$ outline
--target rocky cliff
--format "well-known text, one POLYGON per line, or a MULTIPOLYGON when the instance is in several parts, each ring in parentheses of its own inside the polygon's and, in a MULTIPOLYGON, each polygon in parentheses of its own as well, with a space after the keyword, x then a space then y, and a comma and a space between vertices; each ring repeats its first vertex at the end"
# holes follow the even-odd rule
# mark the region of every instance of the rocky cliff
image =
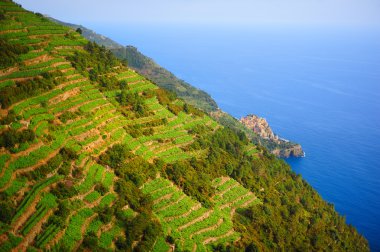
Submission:
POLYGON ((265 118, 262 118, 252 114, 247 116, 240 119, 240 122, 246 127, 251 130, 261 138, 262 144, 268 148, 273 154, 277 156, 286 158, 291 157, 300 157, 304 156, 304 152, 299 144, 294 143, 280 137, 273 132, 265 118))

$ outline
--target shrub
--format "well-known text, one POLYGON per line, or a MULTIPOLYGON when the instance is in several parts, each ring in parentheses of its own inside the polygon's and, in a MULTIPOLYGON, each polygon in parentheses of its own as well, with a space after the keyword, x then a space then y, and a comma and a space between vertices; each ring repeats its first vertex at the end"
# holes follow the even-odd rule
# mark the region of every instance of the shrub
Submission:
MULTIPOLYGON (((18 62, 19 62, 18 57, 19 55, 27 53, 29 49, 26 46, 13 44, 8 43, 8 41, 0 38, 0 49, 1 47, 0 54, 0 68, 5 68, 13 65, 18 62)), ((3 15, 4 18, 4 16, 1 12, 0 15, 0 21, 3 15)))
POLYGON ((28 129, 27 129, 20 131, 16 131, 15 129, 11 129, 1 133, 0 138, 0 147, 12 148, 17 144, 25 143, 28 142, 32 142, 35 138, 35 134, 32 130, 28 129))
POLYGON ((60 82, 55 77, 62 75, 60 72, 48 73, 50 72, 42 72, 41 75, 44 78, 35 78, 31 80, 22 81, 15 84, 17 85, 8 86, 0 90, 0 103, 3 108, 6 108, 15 103, 21 100, 40 94, 45 91, 53 89, 60 82))

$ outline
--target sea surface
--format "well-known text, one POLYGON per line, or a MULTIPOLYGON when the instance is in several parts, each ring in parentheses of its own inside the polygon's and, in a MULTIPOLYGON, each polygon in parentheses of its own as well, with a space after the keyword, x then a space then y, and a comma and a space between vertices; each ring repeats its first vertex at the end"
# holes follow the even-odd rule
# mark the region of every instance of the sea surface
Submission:
POLYGON ((111 38, 124 45, 133 45, 182 79, 208 92, 217 102, 221 108, 237 118, 253 113, 266 118, 274 131, 282 137, 300 143, 306 152, 306 158, 287 159, 295 172, 301 174, 327 201, 332 202, 339 213, 345 216, 348 223, 352 224, 369 240, 372 251, 380 251, 380 29, 371 28, 281 27, 224 27, 158 26, 154 27, 142 26, 104 26, 93 24, 85 24, 89 27, 111 38))

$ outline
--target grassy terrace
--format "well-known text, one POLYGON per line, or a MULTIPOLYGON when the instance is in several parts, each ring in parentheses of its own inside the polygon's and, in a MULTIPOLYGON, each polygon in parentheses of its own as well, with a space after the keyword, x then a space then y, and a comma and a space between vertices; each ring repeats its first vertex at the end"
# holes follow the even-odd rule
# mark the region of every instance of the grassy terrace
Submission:
POLYGON ((236 208, 246 207, 259 202, 254 195, 234 180, 229 178, 220 178, 213 181, 213 184, 217 192, 213 199, 216 205, 211 209, 204 208, 200 203, 186 195, 169 181, 163 178, 158 178, 145 184, 142 189, 144 193, 148 194, 152 197, 154 204, 153 208, 155 213, 162 222, 166 233, 172 236, 175 240, 177 248, 191 251, 195 248, 200 251, 204 251, 208 249, 210 244, 222 242, 231 243, 239 238, 239 234, 233 230, 232 215, 236 208), (237 197, 233 197, 233 193, 237 193, 237 197))
POLYGON ((159 88, 155 84, 128 67, 126 62, 118 60, 110 51, 86 40, 76 31, 51 22, 41 15, 26 11, 16 4, 5 0, 0 0, 0 44, 2 48, 0 60, 0 251, 113 251, 117 248, 123 251, 170 251, 174 248, 180 251, 212 251, 214 245, 235 243, 237 250, 252 249, 274 251, 298 250, 303 251, 365 251, 369 250, 365 239, 327 204, 301 177, 293 173, 285 163, 272 157, 265 149, 248 143, 244 135, 223 128, 204 113, 180 99, 174 94, 159 88), (268 204, 263 206, 252 192, 257 192, 268 204))
MULTIPOLYGON (((99 182, 107 191, 113 190, 114 173, 101 166, 89 163, 78 164, 84 173, 83 178, 74 179, 75 187, 83 199, 90 207, 81 206, 78 211, 70 213, 71 217, 66 220, 67 227, 62 235, 61 228, 55 224, 43 225, 57 208, 57 201, 54 195, 47 192, 58 183, 64 180, 63 176, 57 174, 57 168, 41 178, 27 181, 21 177, 16 180, 16 176, 23 176, 40 171, 41 167, 55 157, 61 148, 65 146, 85 152, 81 159, 88 159, 97 146, 102 143, 97 141, 101 134, 105 134, 109 128, 102 130, 107 121, 120 116, 114 106, 106 100, 100 91, 83 76, 72 68, 69 62, 64 59, 61 52, 68 52, 77 50, 87 42, 69 29, 46 21, 11 4, 0 2, 1 9, 6 11, 6 15, 17 21, 1 27, 0 38, 11 39, 13 44, 21 44, 30 47, 29 53, 20 55, 18 60, 26 63, 19 66, 19 71, 10 71, 0 76, 0 89, 16 85, 15 79, 37 77, 48 71, 62 71, 64 76, 55 88, 23 100, 12 105, 8 110, 12 109, 22 123, 13 123, 12 128, 28 128, 34 130, 36 135, 35 142, 28 144, 20 153, 1 153, 0 158, 0 191, 10 195, 17 196, 18 202, 16 212, 9 227, 4 227, 5 231, 14 230, 16 237, 10 233, 6 236, 6 240, 0 242, 0 251, 29 244, 39 248, 53 248, 54 244, 63 244, 66 248, 74 249, 83 237, 82 226, 94 213, 92 209, 98 206, 105 207, 112 205, 117 196, 112 193, 101 194, 92 187, 99 182), (74 118, 62 121, 61 117, 67 111, 79 114, 74 118), (81 136, 91 129, 100 130, 97 136, 81 136), (31 234, 35 239, 23 240, 31 234), (16 30, 23 27, 19 32, 6 32, 10 30, 16 30), (21 191, 29 192, 22 197, 21 191), (94 145, 86 150, 84 146, 94 145)), ((120 230, 115 226, 108 235, 107 231, 99 236, 104 248, 108 248, 120 230)), ((73 204, 77 204, 77 197, 67 200, 73 204)))
MULTIPOLYGON (((137 127, 143 130, 153 129, 153 134, 140 136, 133 140, 128 138, 124 141, 130 148, 135 153, 142 156, 147 160, 151 160, 155 158, 161 158, 165 161, 171 163, 182 159, 186 159, 192 157, 192 153, 186 153, 181 148, 188 145, 194 141, 195 135, 191 135, 190 132, 193 128, 199 125, 204 125, 214 130, 218 127, 216 122, 209 118, 208 116, 198 117, 181 112, 175 115, 165 106, 160 104, 156 96, 144 100, 149 112, 149 115, 137 118, 127 119, 120 121, 116 121, 106 126, 102 131, 108 131, 115 128, 119 128, 123 126, 137 127), (163 123, 156 126, 150 126, 161 120, 167 120, 163 123)), ((151 83, 145 81, 137 83, 130 84, 130 92, 140 92, 150 90, 155 90, 157 87, 151 83)), ((136 78, 137 74, 131 71, 128 71, 119 73, 117 78, 126 80, 128 84, 131 79, 135 80, 137 79, 142 80, 142 78, 136 78)), ((103 93, 107 98, 116 98, 122 92, 119 90, 113 90, 103 93)), ((173 104, 183 106, 183 103, 176 99, 173 104)))
MULTIPOLYGON (((77 249, 86 235, 96 233, 101 248, 112 249, 116 238, 123 234, 121 227, 115 222, 104 223, 99 217, 99 209, 108 208, 117 202, 118 196, 113 189, 117 178, 113 171, 96 163, 96 158, 116 143, 124 143, 136 154, 149 161, 159 158, 169 163, 198 156, 199 152, 187 152, 182 148, 189 145, 199 136, 195 133, 190 133, 196 126, 203 125, 212 131, 219 126, 207 116, 196 116, 182 111, 175 113, 169 109, 169 104, 161 104, 156 93, 157 86, 126 67, 111 70, 109 75, 127 84, 130 92, 136 92, 141 96, 145 91, 154 94, 143 100, 148 112, 142 116, 136 116, 131 112, 123 110, 117 100, 122 90, 101 91, 98 84, 73 67, 66 57, 82 50, 87 41, 72 30, 49 22, 10 3, 0 2, 0 6, 8 20, 0 29, 0 39, 7 39, 11 44, 29 47, 28 52, 19 55, 14 66, 7 67, 0 75, 0 90, 22 84, 24 80, 42 77, 46 73, 61 72, 61 76, 55 78, 55 86, 12 103, 4 112, 16 114, 16 121, 2 125, 2 129, 11 128, 17 131, 29 129, 35 133, 35 139, 9 150, 3 150, 0 154, 0 192, 16 200, 16 212, 9 225, 0 227, 6 239, 0 242, 0 250, 19 249, 26 246, 42 249, 57 250, 60 246, 70 250, 77 249), (59 160, 63 147, 75 151, 79 156, 75 161, 66 160, 67 170, 63 176, 62 165, 54 166, 54 160, 59 160), (62 200, 51 192, 68 182, 77 193, 62 200), (55 213, 63 203, 70 206, 65 219, 60 222, 51 221, 56 218, 55 213), (151 133, 131 136, 131 127, 151 133)), ((144 185, 144 192, 151 195, 154 201, 154 211, 161 220, 166 232, 171 229, 179 229, 173 234, 179 248, 205 250, 208 244, 223 240, 232 242, 240 236, 233 231, 231 219, 228 211, 205 208, 176 188, 169 180, 157 179, 144 185)), ((154 251, 167 251, 169 247, 162 236, 155 244, 154 251)), ((171 102, 172 106, 183 107, 184 103, 177 99, 171 102)), ((220 206, 230 210, 227 199, 220 201, 220 206)), ((124 215, 130 217, 136 214, 130 209, 126 209, 124 215)))

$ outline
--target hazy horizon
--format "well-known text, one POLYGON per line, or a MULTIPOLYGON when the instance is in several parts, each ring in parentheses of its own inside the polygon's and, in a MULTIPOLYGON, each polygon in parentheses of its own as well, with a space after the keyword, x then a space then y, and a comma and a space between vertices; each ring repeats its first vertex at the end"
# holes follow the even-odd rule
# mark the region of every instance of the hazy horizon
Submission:
POLYGON ((373 27, 380 27, 380 1, 374 0, 312 0, 308 1, 296 0, 281 1, 277 0, 260 1, 238 0, 233 2, 225 0, 202 0, 182 1, 166 0, 162 1, 144 0, 136 2, 126 2, 122 0, 112 0, 105 2, 94 3, 93 1, 87 0, 74 1, 74 0, 57 1, 41 0, 37 1, 17 0, 16 2, 21 4, 27 9, 45 14, 63 21, 85 25, 98 24, 161 25, 167 24, 188 25, 254 26, 263 25, 312 26, 373 27))

